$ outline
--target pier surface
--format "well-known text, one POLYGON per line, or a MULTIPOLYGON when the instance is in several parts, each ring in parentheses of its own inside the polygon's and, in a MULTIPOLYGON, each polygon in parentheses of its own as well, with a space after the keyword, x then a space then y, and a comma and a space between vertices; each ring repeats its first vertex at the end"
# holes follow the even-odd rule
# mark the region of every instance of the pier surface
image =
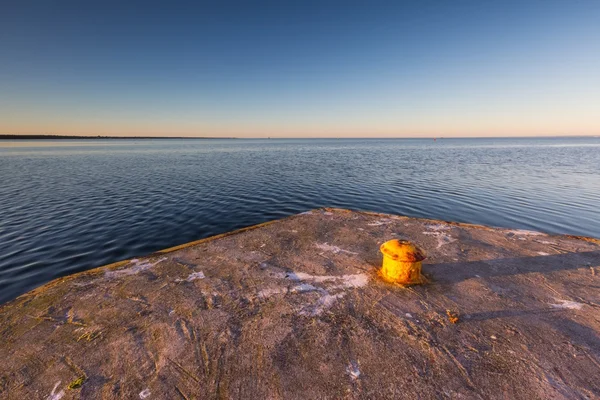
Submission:
POLYGON ((216 398, 256 399, 385 398, 428 399, 451 398, 586 399, 600 398, 600 245, 599 240, 333 209, 321 209, 55 280, 0 307, 0 399, 193 399, 216 398), (380 244, 394 238, 412 240, 427 252, 423 271, 429 283, 405 288, 381 281, 376 272, 381 264, 380 244))

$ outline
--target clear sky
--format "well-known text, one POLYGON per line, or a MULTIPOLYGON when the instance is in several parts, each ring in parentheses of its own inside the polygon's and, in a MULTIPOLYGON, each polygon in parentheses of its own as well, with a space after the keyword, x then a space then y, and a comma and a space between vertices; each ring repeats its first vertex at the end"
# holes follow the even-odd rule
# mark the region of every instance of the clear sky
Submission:
POLYGON ((560 1, 374 1, 259 1, 163 2, 10 0, 0 4, 0 133, 15 134, 282 137, 377 137, 563 135, 600 135, 600 0, 560 1))

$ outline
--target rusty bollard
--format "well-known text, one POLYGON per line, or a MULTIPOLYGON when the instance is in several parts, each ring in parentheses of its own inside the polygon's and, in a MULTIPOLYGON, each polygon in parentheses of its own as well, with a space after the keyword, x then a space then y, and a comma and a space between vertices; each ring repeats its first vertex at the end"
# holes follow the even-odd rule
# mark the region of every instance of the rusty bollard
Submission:
POLYGON ((421 274, 421 261, 426 258, 424 252, 410 241, 393 239, 382 244, 380 249, 383 254, 383 264, 380 272, 383 279, 387 281, 407 285, 416 284, 420 284, 425 281, 421 274))

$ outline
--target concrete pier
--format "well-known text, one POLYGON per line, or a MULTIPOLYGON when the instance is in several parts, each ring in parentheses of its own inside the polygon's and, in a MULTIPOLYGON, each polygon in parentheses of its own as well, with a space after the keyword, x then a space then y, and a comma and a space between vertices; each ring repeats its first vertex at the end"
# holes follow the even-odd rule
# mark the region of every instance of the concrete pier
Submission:
POLYGON ((410 399, 469 398, 527 399, 600 398, 600 240, 334 209, 320 209, 81 273, 55 280, 0 307, 0 399, 177 399, 234 398, 238 399, 403 398, 410 399), (383 281, 377 273, 382 261, 380 245, 391 238, 414 242, 427 253, 421 267, 426 284, 405 287, 383 281))

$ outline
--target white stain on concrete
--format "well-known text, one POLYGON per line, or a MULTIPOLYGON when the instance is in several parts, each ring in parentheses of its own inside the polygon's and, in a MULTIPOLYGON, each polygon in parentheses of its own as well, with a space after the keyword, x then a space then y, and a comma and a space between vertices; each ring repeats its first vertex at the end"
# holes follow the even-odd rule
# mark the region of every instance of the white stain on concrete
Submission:
POLYGON ((572 301, 566 300, 557 300, 560 302, 557 304, 551 304, 551 306, 555 308, 566 309, 574 309, 578 310, 582 308, 584 304, 572 301))
POLYGON ((345 296, 348 289, 363 287, 368 284, 369 278, 368 274, 326 275, 313 275, 302 272, 289 272, 284 276, 289 280, 299 283, 289 288, 281 286, 279 287, 262 289, 258 293, 258 298, 265 299, 275 295, 284 294, 284 295, 291 294, 316 293, 318 297, 315 302, 304 307, 299 312, 300 315, 313 316, 319 315, 324 311, 330 308, 338 300, 345 296))
POLYGON ((199 279, 204 279, 205 277, 204 273, 201 271, 197 272, 195 272, 190 274, 186 279, 176 279, 175 282, 190 282, 199 279))
POLYGON ((344 253, 348 254, 357 255, 358 253, 342 249, 336 246, 330 245, 327 243, 318 243, 317 242, 316 247, 323 251, 331 252, 335 254, 344 253))
MULTIPOLYGON (((362 287, 368 284, 369 278, 368 274, 326 275, 313 275, 302 272, 288 272, 284 277, 298 284, 289 287, 283 286, 267 288, 260 290, 256 295, 261 299, 266 299, 275 295, 302 294, 312 295, 315 300, 301 308, 298 314, 308 316, 315 316, 320 314, 334 305, 337 300, 343 298, 349 289, 362 287), (318 297, 314 297, 315 293, 318 297)), ((306 299, 310 301, 311 297, 306 299)))
POLYGON ((424 226, 431 231, 446 231, 451 229, 451 227, 447 225, 441 224, 428 224, 424 226))
POLYGON ((346 369, 346 371, 350 376, 353 380, 355 380, 359 378, 361 374, 358 364, 356 361, 352 360, 349 364, 346 369))
POLYGON ((284 287, 267 288, 262 290, 258 292, 258 297, 264 299, 278 294, 299 293, 303 293, 316 291, 320 291, 321 289, 312 285, 305 283, 300 284, 290 288, 284 287))
POLYGON ((337 287, 348 288, 357 288, 362 287, 367 285, 369 278, 367 274, 354 274, 350 275, 342 275, 340 279, 342 284, 337 287))
POLYGON ((315 316, 320 314, 334 305, 337 300, 343 298, 346 294, 347 289, 363 287, 368 284, 369 278, 367 274, 331 275, 313 275, 301 272, 291 272, 286 275, 290 280, 302 283, 294 288, 301 288, 306 290, 296 290, 295 293, 314 292, 318 293, 319 297, 316 302, 302 309, 299 313, 300 315, 315 316))
POLYGON ((541 232, 526 230, 510 230, 506 232, 509 233, 511 233, 516 235, 527 236, 545 236, 547 235, 541 232))
POLYGON ((148 398, 151 394, 150 390, 147 388, 140 392, 139 395, 140 399, 143 399, 141 400, 148 398))
POLYGON ((308 281, 318 283, 330 282, 335 284, 329 287, 335 289, 352 288, 356 288, 364 286, 368 283, 369 278, 367 274, 336 275, 312 275, 301 272, 291 272, 287 274, 288 278, 294 281, 308 281))
POLYGON ((554 242, 543 240, 535 240, 539 243, 547 245, 556 245, 556 243, 554 242))
POLYGON ((393 222, 392 220, 388 219, 382 219, 377 221, 376 221, 366 224, 369 226, 381 226, 389 224, 393 222))
POLYGON ((457 239, 454 238, 442 231, 437 230, 439 231, 432 231, 422 232, 424 235, 436 237, 437 239, 437 249, 438 249, 445 245, 456 241, 457 239))
POLYGON ((311 284, 303 283, 302 284, 295 286, 290 289, 290 292, 295 293, 301 293, 313 291, 317 291, 319 289, 311 284))
POLYGON ((56 391, 61 383, 61 380, 54 385, 54 386, 51 393, 50 394, 46 399, 47 400, 60 400, 65 394, 64 390, 59 391, 61 392, 56 393, 56 391))
POLYGON ((131 275, 133 275, 151 268, 164 261, 168 258, 164 257, 159 259, 154 262, 144 261, 146 262, 141 262, 137 259, 132 259, 130 262, 131 267, 123 269, 114 271, 109 271, 104 275, 108 278, 113 278, 131 275))
POLYGON ((332 307, 337 300, 345 296, 345 293, 330 294, 329 292, 323 289, 319 289, 320 297, 316 304, 310 306, 305 308, 298 313, 301 315, 312 316, 316 316, 322 314, 322 312, 332 307))

